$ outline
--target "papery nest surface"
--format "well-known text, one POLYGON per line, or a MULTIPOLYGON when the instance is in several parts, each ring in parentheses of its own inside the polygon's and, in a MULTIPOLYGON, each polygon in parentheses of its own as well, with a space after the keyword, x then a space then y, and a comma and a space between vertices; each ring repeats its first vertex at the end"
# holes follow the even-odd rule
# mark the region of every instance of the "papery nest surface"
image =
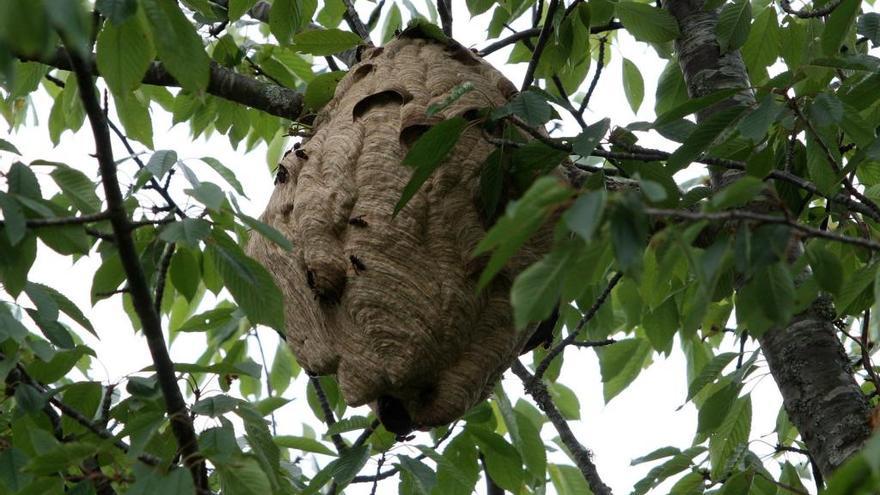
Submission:
POLYGON ((422 427, 448 424, 489 394, 495 383, 520 352, 531 333, 515 331, 509 297, 514 276, 549 250, 552 234, 547 227, 527 242, 485 289, 477 291, 477 281, 488 259, 472 255, 491 224, 480 205, 481 166, 495 147, 475 120, 465 130, 450 154, 400 212, 391 214, 414 170, 401 163, 412 145, 429 127, 451 117, 478 118, 478 109, 503 106, 517 91, 515 86, 494 68, 462 45, 415 37, 401 37, 380 48, 365 48, 359 61, 338 84, 335 95, 316 118, 311 136, 282 160, 274 192, 261 219, 287 236, 295 247, 288 253, 260 236, 253 236, 248 252, 270 270, 284 294, 287 340, 302 367, 315 374, 335 374, 345 401, 352 406, 378 402, 379 417, 391 431, 422 427), (426 116, 428 106, 446 101, 451 91, 468 81, 474 88, 434 116, 426 116))

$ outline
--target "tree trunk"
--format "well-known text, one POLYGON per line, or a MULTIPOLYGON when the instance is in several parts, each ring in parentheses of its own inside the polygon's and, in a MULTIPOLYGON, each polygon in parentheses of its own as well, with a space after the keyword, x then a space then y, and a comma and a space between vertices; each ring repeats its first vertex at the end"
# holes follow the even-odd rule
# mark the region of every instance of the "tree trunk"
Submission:
MULTIPOLYGON (((854 378, 849 362, 832 323, 833 311, 827 299, 819 297, 808 310, 796 316, 786 327, 768 330, 760 339, 761 349, 782 395, 785 409, 825 478, 860 448, 871 433, 868 423, 869 406, 854 378)), ((745 66, 738 51, 721 55, 715 33, 718 11, 703 11, 703 0, 668 0, 665 6, 678 22, 681 33, 676 45, 680 66, 691 98, 703 96, 725 88, 747 88, 751 86, 745 66)), ((749 105, 755 101, 751 90, 745 90, 732 98, 704 110, 698 114, 698 121, 702 121, 721 110, 738 105, 749 105)), ((737 178, 742 173, 735 171, 711 171, 713 187, 719 188, 737 178)))

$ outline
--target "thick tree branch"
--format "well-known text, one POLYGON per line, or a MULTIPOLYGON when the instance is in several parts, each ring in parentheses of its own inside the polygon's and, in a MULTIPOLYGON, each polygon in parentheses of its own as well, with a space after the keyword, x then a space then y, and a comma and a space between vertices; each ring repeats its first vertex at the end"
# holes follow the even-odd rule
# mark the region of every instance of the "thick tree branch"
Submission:
POLYGON ((453 20, 451 0, 437 0, 437 7, 442 26, 443 33, 449 36, 453 36, 453 20))
POLYGON ((203 493, 209 491, 204 459, 198 452, 198 440, 175 376, 174 366, 168 353, 158 313, 154 309, 151 295, 131 234, 131 227, 125 207, 116 172, 107 120, 98 100, 89 65, 73 52, 69 52, 69 60, 80 89, 79 94, 87 115, 95 141, 97 158, 109 214, 120 258, 126 277, 133 305, 140 321, 154 363, 173 433, 183 457, 184 465, 189 468, 196 488, 203 493))
POLYGON ((546 387, 540 378, 531 374, 520 361, 516 359, 511 368, 524 384, 525 391, 532 397, 554 426, 559 434, 560 438, 571 454, 593 493, 597 495, 609 495, 613 492, 602 480, 592 460, 592 453, 579 442, 571 430, 568 424, 554 404, 546 387))
POLYGON ((345 12, 343 16, 346 22, 354 33, 358 34, 362 38, 366 44, 371 45, 373 44, 370 38, 369 31, 361 20, 354 7, 352 0, 342 0, 346 8, 345 12))
MULTIPOLYGON (((300 116, 303 108, 302 93, 273 84, 263 82, 235 72, 212 62, 210 69, 210 77, 206 93, 251 107, 279 117, 295 120, 300 116)), ((142 79, 143 84, 175 87, 180 85, 161 63, 153 62, 142 79)), ((71 71, 72 69, 66 50, 60 48, 50 56, 38 59, 19 57, 24 61, 32 61, 42 63, 63 70, 71 71)), ((94 54, 82 65, 93 74, 97 74, 94 54)))

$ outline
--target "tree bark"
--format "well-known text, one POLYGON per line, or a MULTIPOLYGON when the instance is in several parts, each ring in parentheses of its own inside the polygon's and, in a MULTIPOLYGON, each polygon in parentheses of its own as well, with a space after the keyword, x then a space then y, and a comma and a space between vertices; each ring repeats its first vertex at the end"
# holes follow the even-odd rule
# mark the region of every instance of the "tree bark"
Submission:
MULTIPOLYGON (((871 433, 868 423, 869 407, 866 399, 854 378, 851 367, 832 323, 834 312, 827 298, 819 297, 806 312, 795 316, 786 327, 770 329, 759 339, 762 351, 783 398, 784 407, 822 473, 826 478, 862 446, 871 433)), ((703 121, 719 111, 735 106, 752 104, 754 99, 747 71, 738 50, 721 55, 714 30, 718 20, 718 11, 703 11, 703 0, 667 0, 664 7, 677 19, 681 33, 676 42, 676 51, 690 97, 695 98, 727 88, 745 88, 733 97, 698 113, 698 121, 703 121)), ((741 176, 742 172, 713 170, 711 174, 713 186, 719 188, 741 176)))

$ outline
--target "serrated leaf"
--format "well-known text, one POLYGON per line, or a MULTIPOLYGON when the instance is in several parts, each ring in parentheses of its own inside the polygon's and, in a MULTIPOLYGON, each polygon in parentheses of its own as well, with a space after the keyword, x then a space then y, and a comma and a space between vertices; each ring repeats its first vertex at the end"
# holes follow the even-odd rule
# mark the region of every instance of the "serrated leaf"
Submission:
POLYGON ((568 263, 573 253, 571 249, 562 248, 554 251, 529 267, 517 276, 511 289, 511 301, 514 311, 514 318, 516 330, 523 330, 531 322, 541 321, 549 316, 557 305, 564 272, 569 269, 568 263))
POLYGON ((318 56, 326 56, 341 52, 354 47, 361 43, 361 39, 357 34, 347 31, 334 28, 330 29, 305 31, 294 36, 294 43, 293 48, 297 51, 318 56))
POLYGON ((264 324, 282 332, 284 331, 284 316, 282 295, 273 278, 263 266, 245 255, 235 242, 223 233, 216 230, 212 236, 213 242, 208 242, 208 250, 212 253, 215 266, 222 277, 226 287, 253 324, 264 324))
POLYGON ((247 198, 242 185, 236 177, 235 173, 215 158, 211 157, 202 157, 201 160, 207 164, 223 178, 228 184, 232 186, 237 193, 243 197, 247 198))
POLYGON ((210 60, 205 51, 201 40, 194 27, 180 9, 177 3, 164 0, 141 0, 140 4, 149 22, 158 56, 167 69, 184 88, 194 93, 201 93, 208 86, 210 60))
POLYGON ((602 190, 596 191, 588 191, 579 196, 569 209, 563 214, 562 219, 570 230, 576 233, 587 242, 591 241, 596 228, 601 222, 605 206, 606 193, 602 190))
POLYGON ((328 427, 324 437, 329 437, 336 434, 368 428, 371 424, 372 420, 365 416, 355 416, 338 420, 333 425, 328 427))
POLYGON ((207 238, 211 231, 211 227, 210 223, 202 219, 186 218, 182 220, 170 223, 164 227, 159 236, 164 242, 173 243, 179 242, 193 248, 198 248, 199 242, 207 238))
POLYGON ((316 111, 321 109, 333 97, 338 82, 344 77, 346 73, 342 71, 336 71, 318 75, 308 83, 303 98, 303 103, 305 107, 316 111))
POLYGON ((336 453, 326 445, 315 439, 299 436, 280 435, 274 437, 274 441, 279 447, 290 448, 306 452, 311 452, 331 456, 336 456, 336 453))
POLYGON ((751 3, 747 0, 735 0, 734 2, 726 4, 720 11, 716 28, 716 32, 718 43, 722 53, 726 53, 738 49, 744 45, 748 38, 751 26, 751 3))
POLYGON ((518 451, 498 434, 483 428, 468 425, 466 429, 484 454, 486 469, 489 475, 500 487, 513 492, 517 491, 522 483, 524 474, 521 459, 518 451))
POLYGON ((587 157, 591 155, 600 141, 608 131, 610 124, 610 119, 606 118, 588 126, 577 136, 571 142, 573 152, 583 157, 587 157))
POLYGON ((317 7, 317 3, 313 0, 274 0, 269 15, 269 25, 271 33, 276 37, 281 44, 285 45, 289 43, 294 34, 298 32, 312 17, 317 7))
POLYGON ((733 107, 716 113, 699 125, 676 151, 668 158, 667 163, 672 172, 680 170, 702 155, 724 131, 737 122, 738 118, 745 110, 741 107, 733 107))
POLYGON ((172 284, 178 292, 191 302, 197 293, 200 282, 201 272, 198 258, 188 249, 178 248, 173 255, 169 269, 169 274, 172 284))
POLYGON ((691 400, 708 385, 713 382, 719 376, 721 372, 739 353, 729 352, 723 353, 713 357, 711 361, 705 364, 698 374, 691 382, 688 387, 688 392, 686 402, 691 400))
POLYGON ((137 88, 155 55, 155 49, 149 33, 139 17, 133 15, 120 25, 113 21, 106 23, 97 39, 97 52, 96 57, 98 69, 101 75, 106 81, 108 86, 115 95, 123 95, 137 88))
POLYGON ((0 138, 0 151, 6 151, 17 155, 21 155, 18 149, 10 142, 0 138))
POLYGON ((0 190, 0 211, 3 215, 2 226, 10 245, 14 246, 20 242, 25 236, 27 229, 27 222, 20 204, 11 196, 0 190))
POLYGON ((453 149, 457 143, 460 136, 468 124, 468 121, 461 117, 455 117, 433 126, 414 143, 408 152, 402 163, 407 166, 414 168, 411 178, 405 186, 397 203, 394 208, 393 215, 399 213, 427 180, 437 167, 441 165, 447 156, 453 149))
POLYGON ((650 5, 631 1, 619 1, 615 7, 617 15, 631 35, 638 40, 655 43, 661 43, 674 40, 679 36, 678 24, 674 17, 668 12, 650 5))
POLYGON ((823 53, 829 56, 833 56, 837 55, 844 40, 848 34, 858 14, 861 2, 858 0, 843 0, 831 13, 826 20, 824 29, 822 31, 820 40, 823 53))
POLYGON ((253 7, 257 0, 229 0, 228 7, 228 18, 230 22, 236 21, 246 13, 253 7))
POLYGON ((600 369, 602 377, 604 401, 607 403, 629 385, 639 374, 645 361, 651 353, 651 345, 647 340, 639 338, 619 340, 615 344, 594 349, 599 357, 600 369))
POLYGON ((95 5, 96 9, 105 17, 117 24, 121 24, 136 13, 137 9, 137 0, 96 0, 95 5))
POLYGON ((62 164, 57 164, 56 168, 50 174, 61 190, 80 211, 87 214, 97 213, 100 208, 101 202, 95 192, 96 184, 80 171, 62 164))
POLYGON ((551 119, 553 114, 553 110, 544 97, 535 91, 524 91, 516 96, 513 100, 503 107, 497 110, 493 113, 493 117, 498 118, 504 115, 514 114, 530 126, 535 127, 542 125, 551 119))
MULTIPOLYGON (((637 113, 640 107, 644 97, 644 81, 638 68, 633 62, 626 58, 623 58, 622 69, 623 67, 623 85, 625 95, 633 113, 637 113)), ((622 2, 617 5, 624 3, 631 3, 629 2, 622 2)))

